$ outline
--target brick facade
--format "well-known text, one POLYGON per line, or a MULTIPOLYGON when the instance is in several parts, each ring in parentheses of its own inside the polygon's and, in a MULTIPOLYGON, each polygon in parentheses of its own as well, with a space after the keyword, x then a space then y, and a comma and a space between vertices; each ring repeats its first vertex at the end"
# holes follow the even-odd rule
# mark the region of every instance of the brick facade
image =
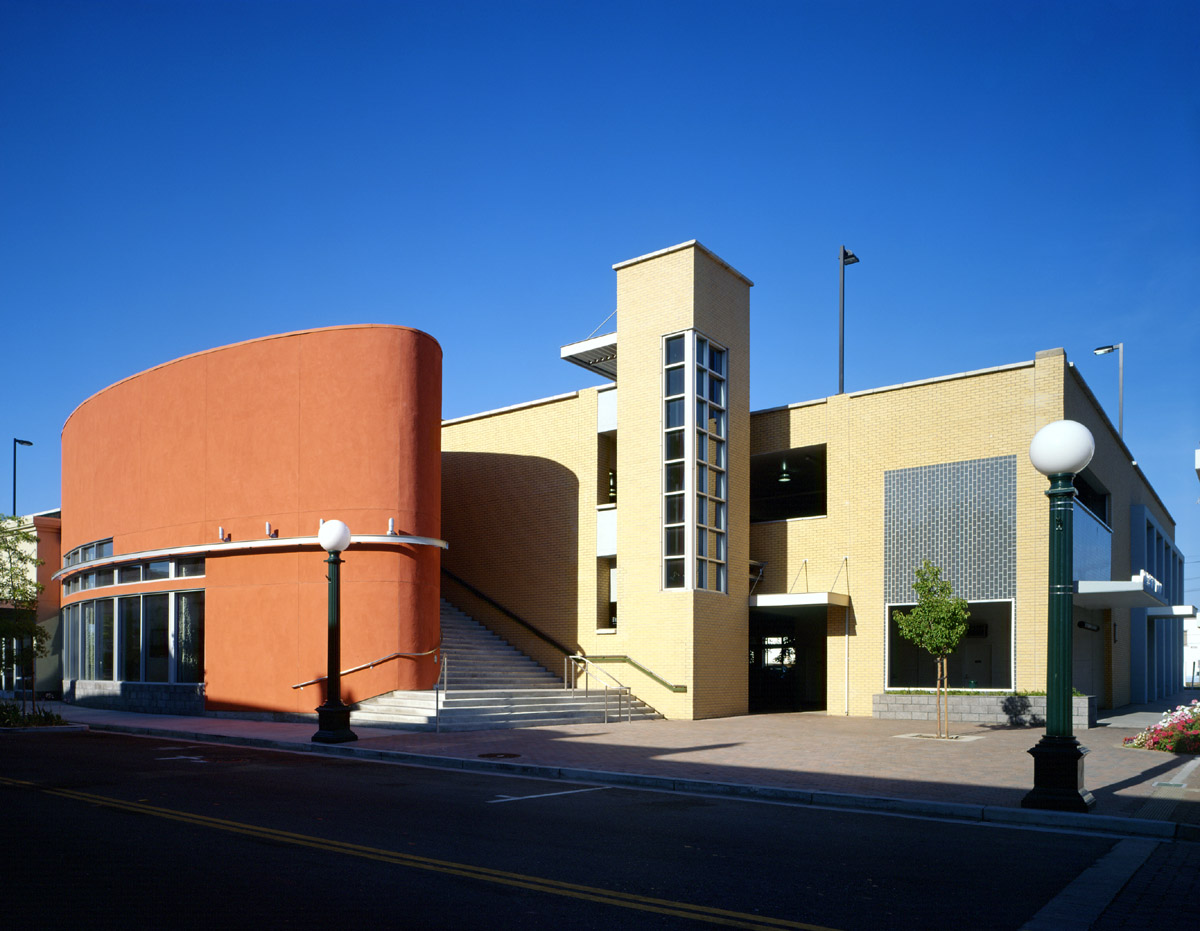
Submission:
MULTIPOLYGON (((622 664, 608 667, 641 698, 669 717, 696 718, 745 713, 749 707, 746 657, 751 638, 750 565, 756 561, 754 596, 780 596, 806 613, 806 642, 824 643, 815 675, 828 713, 868 715, 888 684, 890 606, 910 600, 913 571, 923 557, 939 563, 964 597, 993 605, 992 622, 1006 628, 995 640, 1008 690, 1045 689, 1048 534, 1045 478, 1029 463, 1027 451, 1035 431, 1054 420, 1074 418, 1090 428, 1098 445, 1089 475, 1112 496, 1112 579, 1130 576, 1129 508, 1141 505, 1169 533, 1174 524, 1061 349, 1039 352, 1032 361, 837 396, 754 413, 749 412, 749 281, 695 242, 617 264, 619 376, 616 435, 597 433, 597 390, 445 423, 443 431, 444 534, 452 545, 444 564, 572 651, 631 657, 654 676, 622 664), (663 337, 693 330, 724 346, 728 357, 728 593, 663 586, 663 337), (782 456, 796 450, 817 450, 824 459, 824 514, 750 523, 750 477, 754 457, 782 456), (616 564, 618 623, 604 632, 609 598, 607 563, 596 559, 597 505, 608 505, 608 474, 614 463, 618 479, 616 564)), ((1130 628, 1128 610, 1090 612, 1099 631, 1081 630, 1076 651, 1095 678, 1101 707, 1129 702, 1130 637, 1112 634, 1130 628)), ((557 673, 562 655, 462 592, 464 603, 557 673)))

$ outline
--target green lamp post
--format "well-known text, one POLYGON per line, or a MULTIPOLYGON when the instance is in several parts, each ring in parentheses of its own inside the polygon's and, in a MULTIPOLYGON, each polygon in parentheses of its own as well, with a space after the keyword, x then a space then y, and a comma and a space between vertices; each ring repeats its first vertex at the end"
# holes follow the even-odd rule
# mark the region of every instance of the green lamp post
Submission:
POLYGON ((351 544, 351 533, 346 524, 338 519, 322 522, 317 541, 328 554, 328 629, 326 701, 317 708, 319 730, 311 737, 312 742, 337 743, 357 740, 357 735, 350 729, 350 708, 341 701, 340 674, 340 566, 343 561, 339 555, 351 544))
POLYGON ((1028 454, 1034 467, 1051 480, 1046 494, 1050 499, 1049 572, 1046 732, 1040 742, 1028 751, 1034 757, 1034 787, 1022 800, 1022 807, 1087 812, 1096 801, 1084 784, 1084 757, 1087 752, 1072 734, 1073 534, 1074 476, 1088 465, 1095 451, 1094 439, 1086 427, 1074 421, 1060 420, 1043 427, 1033 438, 1028 454))

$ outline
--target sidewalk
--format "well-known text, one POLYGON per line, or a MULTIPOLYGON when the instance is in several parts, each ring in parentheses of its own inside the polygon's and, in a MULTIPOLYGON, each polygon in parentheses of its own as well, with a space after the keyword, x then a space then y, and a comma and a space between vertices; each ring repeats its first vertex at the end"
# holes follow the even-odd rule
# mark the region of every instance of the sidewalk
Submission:
POLYGON ((804 803, 1012 823, 1067 826, 1167 839, 1200 840, 1200 757, 1125 749, 1121 739, 1158 720, 1163 711, 1200 695, 1193 689, 1143 707, 1127 707, 1100 717, 1100 726, 1075 735, 1087 749, 1085 783, 1097 801, 1091 813, 1082 815, 1021 809, 1020 800, 1032 786, 1033 761, 1026 751, 1041 738, 1041 729, 954 724, 951 729, 957 740, 943 741, 913 736, 933 729, 921 722, 852 718, 814 713, 767 714, 698 721, 664 721, 543 727, 440 734, 356 726, 357 742, 331 746, 311 743, 316 724, 261 721, 227 717, 182 717, 107 711, 49 702, 66 720, 96 729, 374 759, 421 765, 734 796, 783 799, 804 803))

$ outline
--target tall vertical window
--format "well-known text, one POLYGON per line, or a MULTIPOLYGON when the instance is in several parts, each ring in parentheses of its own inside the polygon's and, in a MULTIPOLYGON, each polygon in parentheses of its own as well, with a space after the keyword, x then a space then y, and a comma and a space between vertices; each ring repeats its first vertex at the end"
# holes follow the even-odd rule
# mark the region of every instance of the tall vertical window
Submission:
POLYGON ((164 594, 143 595, 143 622, 145 641, 145 657, 144 662, 145 682, 168 682, 170 658, 169 635, 169 595, 164 594))
POLYGON ((141 622, 141 596, 129 596, 117 599, 118 613, 122 634, 121 664, 119 678, 128 681, 140 681, 142 677, 141 656, 142 633, 141 622))
POLYGON ((726 350, 697 334, 695 357, 696 407, 696 477, 697 506, 696 521, 696 588, 705 588, 721 592, 727 592, 726 548, 727 474, 726 470, 727 412, 726 350))
POLYGON ((197 683, 203 681, 204 607, 205 591, 179 592, 175 596, 175 637, 176 682, 197 683))
POLYGON ((686 537, 687 457, 686 444, 687 395, 686 336, 678 335, 665 339, 663 387, 664 396, 663 475, 663 536, 664 588, 681 589, 686 587, 687 542, 686 537))
POLYGON ((726 543, 727 473, 727 393, 726 350, 700 334, 690 331, 663 339, 663 588, 668 589, 705 589, 727 592, 726 543))

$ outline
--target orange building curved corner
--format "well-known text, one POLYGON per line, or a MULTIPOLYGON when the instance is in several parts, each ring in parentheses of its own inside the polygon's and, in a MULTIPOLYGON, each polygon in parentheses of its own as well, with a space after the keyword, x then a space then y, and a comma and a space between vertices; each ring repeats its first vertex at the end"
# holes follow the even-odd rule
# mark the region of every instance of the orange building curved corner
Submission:
MULTIPOLYGON (((441 346, 424 332, 398 326, 364 325, 309 330, 256 339, 187 356, 119 381, 83 402, 69 417, 62 432, 63 619, 66 626, 64 690, 73 700, 136 710, 251 710, 310 713, 324 698, 323 687, 293 687, 326 672, 327 607, 324 556, 315 539, 321 519, 342 519, 355 534, 342 568, 342 668, 355 667, 394 653, 426 653, 439 645, 441 346)), ((348 703, 396 689, 430 689, 438 677, 437 657, 399 658, 342 679, 343 700, 348 703)))

